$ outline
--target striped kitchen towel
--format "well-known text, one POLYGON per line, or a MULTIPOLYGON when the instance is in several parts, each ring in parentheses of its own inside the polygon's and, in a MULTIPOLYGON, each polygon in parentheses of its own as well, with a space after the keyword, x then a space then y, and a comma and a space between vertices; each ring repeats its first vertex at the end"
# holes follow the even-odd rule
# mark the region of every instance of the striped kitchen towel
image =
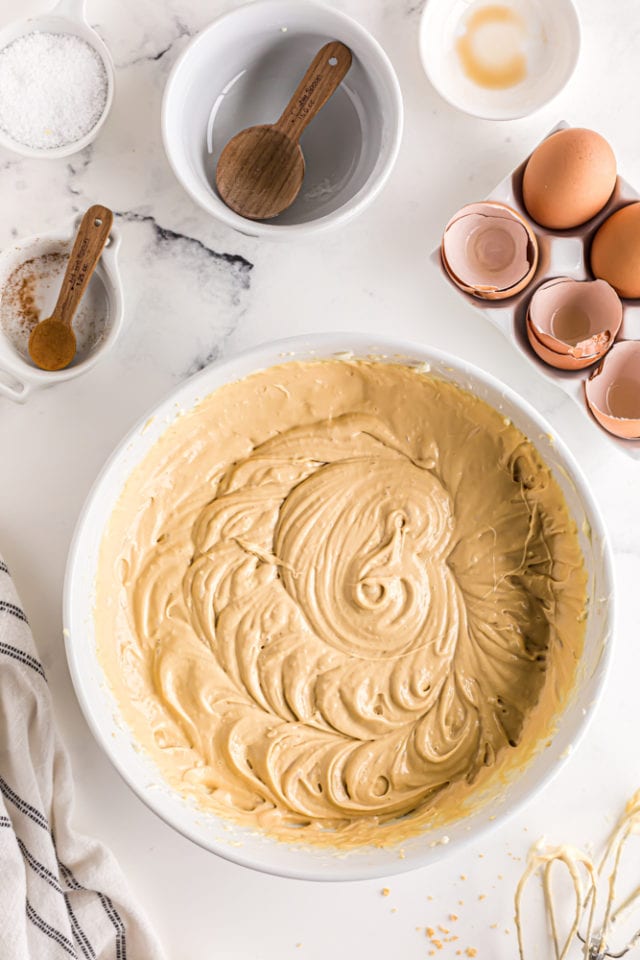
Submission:
POLYGON ((99 843, 73 832, 70 823, 73 795, 70 765, 53 723, 50 691, 27 621, 4 561, 0 561, 0 960, 65 960, 69 957, 90 960, 155 960, 164 956, 138 909, 134 904, 123 877, 111 854, 99 843))

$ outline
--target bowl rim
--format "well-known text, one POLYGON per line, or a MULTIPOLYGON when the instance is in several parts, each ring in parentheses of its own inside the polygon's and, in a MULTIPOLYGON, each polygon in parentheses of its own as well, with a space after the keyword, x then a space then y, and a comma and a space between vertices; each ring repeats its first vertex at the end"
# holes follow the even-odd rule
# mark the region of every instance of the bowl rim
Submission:
POLYGON ((561 0, 563 12, 571 22, 571 28, 574 40, 573 45, 567 60, 562 83, 543 98, 535 101, 529 108, 505 107, 474 109, 435 80, 426 53, 425 37, 432 25, 430 21, 434 15, 434 0, 427 0, 421 16, 418 37, 419 53, 424 72, 432 86, 441 98, 452 107, 467 115, 485 120, 504 121, 522 119, 537 112, 551 102, 563 91, 570 81, 578 64, 582 43, 582 31, 580 18, 574 0, 561 0))
POLYGON ((304 0, 303 4, 290 0, 253 0, 217 17, 191 38, 173 65, 165 83, 161 107, 161 132, 165 155, 177 181, 196 204, 211 216, 235 230, 248 236, 281 239, 299 238, 318 234, 341 224, 345 224, 363 212, 377 197, 382 190, 396 165, 404 130, 404 102, 398 77, 388 54, 372 34, 359 22, 343 12, 316 0, 304 0), (279 224, 251 220, 235 213, 223 203, 212 190, 209 204, 205 202, 183 177, 180 164, 176 160, 172 143, 175 133, 170 124, 169 117, 176 78, 189 59, 194 48, 224 23, 263 10, 273 10, 279 8, 289 8, 298 12, 302 9, 311 13, 317 11, 333 19, 336 24, 348 25, 379 64, 386 86, 393 101, 393 110, 388 119, 392 135, 389 141, 387 159, 373 181, 370 177, 355 195, 339 208, 319 218, 296 224, 279 224))
MULTIPOLYGON (((580 466, 566 444, 541 414, 528 401, 494 375, 457 356, 414 341, 358 332, 337 331, 304 335, 263 342, 216 361, 178 385, 144 413, 111 452, 92 485, 79 514, 68 553, 63 592, 63 615, 65 652, 74 690, 84 717, 99 747, 134 794, 159 818, 189 840, 228 861, 267 874, 293 879, 329 882, 368 880, 424 868, 468 846, 506 823, 532 801, 554 780, 587 733, 601 699, 611 665, 616 616, 616 592, 612 550, 602 513, 580 466), (219 385, 198 392, 186 411, 224 384, 238 378, 233 375, 234 366, 251 363, 251 369, 241 377, 274 365, 273 359, 263 363, 263 357, 281 357, 281 362, 308 358, 316 350, 326 351, 314 359, 327 359, 328 348, 335 359, 349 355, 366 358, 379 349, 381 360, 399 355, 437 364, 472 378, 500 394, 513 408, 535 422, 547 434, 559 454, 562 465, 579 492, 593 530, 597 532, 601 543, 603 576, 610 590, 605 600, 606 641, 602 642, 591 699, 582 711, 578 727, 565 748, 542 773, 527 794, 512 801, 508 808, 499 807, 496 813, 446 845, 426 846, 413 856, 378 864, 347 860, 348 853, 364 852, 367 848, 344 852, 327 864, 274 866, 263 853, 257 857, 217 837, 206 837, 191 824, 184 823, 170 810, 163 809, 156 792, 146 789, 127 768, 127 762, 114 747, 110 733, 95 720, 75 650, 74 625, 75 578, 83 566, 81 548, 95 502, 108 495, 108 480, 128 447, 142 434, 151 417, 160 420, 164 412, 181 404, 179 399, 210 379, 214 371, 221 379, 219 385)), ((144 458, 144 454, 128 471, 124 481, 144 458)), ((114 504, 122 489, 120 485, 113 500, 114 504)))

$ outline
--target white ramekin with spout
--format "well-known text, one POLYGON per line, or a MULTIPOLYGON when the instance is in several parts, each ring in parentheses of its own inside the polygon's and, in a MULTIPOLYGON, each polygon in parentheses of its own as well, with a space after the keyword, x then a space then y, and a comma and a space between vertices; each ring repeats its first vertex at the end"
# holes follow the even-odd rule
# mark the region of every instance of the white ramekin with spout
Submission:
MULTIPOLYGON (((89 285, 103 285, 103 299, 106 305, 106 315, 103 319, 104 330, 86 355, 77 357, 67 368, 57 371, 45 371, 38 368, 20 352, 0 323, 0 395, 19 403, 25 402, 33 391, 53 386, 81 375, 94 367, 113 345, 121 332, 124 318, 124 302, 122 285, 118 263, 118 255, 121 241, 118 229, 113 227, 97 268, 89 285)), ((56 231, 19 240, 0 254, 0 305, 6 292, 6 285, 13 272, 28 261, 52 254, 68 255, 79 223, 79 218, 68 231, 56 231)))

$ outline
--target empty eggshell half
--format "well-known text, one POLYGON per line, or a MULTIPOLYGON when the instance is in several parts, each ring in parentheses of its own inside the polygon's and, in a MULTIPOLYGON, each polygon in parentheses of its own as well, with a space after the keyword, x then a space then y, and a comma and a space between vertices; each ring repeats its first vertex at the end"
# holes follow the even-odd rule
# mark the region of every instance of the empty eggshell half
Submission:
POLYGON ((526 329, 527 335, 530 345, 537 356, 547 364, 556 368, 565 368, 564 363, 568 358, 564 355, 556 353, 539 340, 527 314, 526 323, 526 329))
POLYGON ((557 368, 564 369, 581 369, 599 360, 612 345, 621 327, 623 312, 622 304, 614 289, 604 280, 579 281, 561 276, 546 282, 534 293, 529 306, 527 318, 527 331, 531 345, 535 351, 544 361, 557 368))
POLYGON ((615 344, 585 384, 586 401, 595 418, 609 432, 620 438, 633 439, 640 439, 640 341, 622 341, 615 344))
POLYGON ((466 205, 450 220, 445 229, 441 245, 441 253, 443 266, 454 283, 462 290, 476 297, 492 300, 505 299, 523 290, 534 276, 538 261, 538 245, 535 235, 528 223, 507 205, 489 201, 466 205))
POLYGON ((566 354, 557 353, 551 349, 538 339, 529 318, 527 316, 526 325, 526 330, 529 342, 536 355, 547 364, 557 369, 561 369, 570 371, 582 369, 596 362, 601 357, 595 356, 578 360, 566 354))

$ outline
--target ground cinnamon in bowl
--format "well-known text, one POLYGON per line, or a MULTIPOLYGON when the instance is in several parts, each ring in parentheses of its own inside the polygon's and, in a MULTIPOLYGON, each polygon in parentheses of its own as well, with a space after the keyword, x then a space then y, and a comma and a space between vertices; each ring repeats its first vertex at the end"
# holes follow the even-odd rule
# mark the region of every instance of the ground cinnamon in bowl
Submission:
MULTIPOLYGON (((67 264, 68 257, 66 248, 62 246, 40 256, 31 258, 18 265, 9 275, 0 292, 0 329, 22 357, 31 363, 28 348, 29 337, 34 327, 52 313, 67 264)), ((77 354, 74 363, 83 361, 102 340, 107 329, 108 315, 107 296, 102 282, 97 275, 91 281, 74 319, 73 326, 77 341, 77 354)))

